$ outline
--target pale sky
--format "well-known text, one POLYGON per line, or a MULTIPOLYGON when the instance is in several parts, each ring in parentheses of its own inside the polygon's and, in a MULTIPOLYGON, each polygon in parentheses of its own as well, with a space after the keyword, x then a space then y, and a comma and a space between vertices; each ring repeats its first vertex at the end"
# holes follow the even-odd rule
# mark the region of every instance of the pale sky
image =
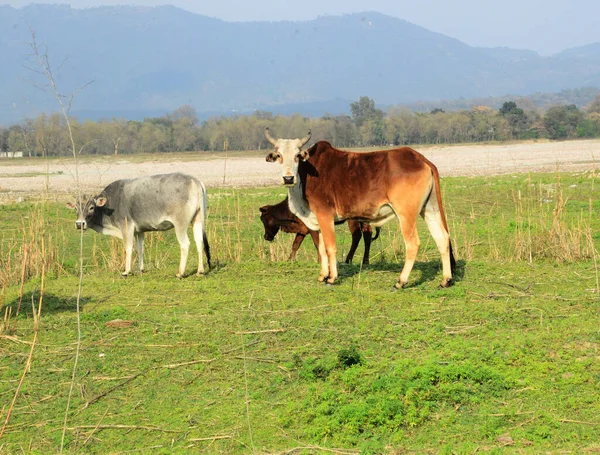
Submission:
MULTIPOLYGON (((229 21, 254 21, 309 20, 324 15, 337 15, 356 12, 375 11, 406 20, 415 24, 460 40, 470 45, 488 47, 503 46, 520 49, 529 49, 547 55, 569 48, 600 41, 600 0, 390 0, 202 0, 72 0, 68 1, 38 0, 34 3, 67 3, 76 8, 81 8, 105 5, 129 4, 153 6, 164 4, 170 4, 196 13, 229 21)), ((0 0, 14 7, 22 7, 32 2, 28 0, 0 0)))

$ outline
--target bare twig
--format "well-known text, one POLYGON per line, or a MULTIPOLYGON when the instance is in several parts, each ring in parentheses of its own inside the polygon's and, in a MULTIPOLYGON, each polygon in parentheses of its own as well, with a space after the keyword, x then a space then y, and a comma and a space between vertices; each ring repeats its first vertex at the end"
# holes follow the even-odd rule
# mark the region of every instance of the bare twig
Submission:
POLYGON ((358 454, 360 450, 329 448, 313 445, 306 446, 302 446, 287 450, 281 453, 281 455, 287 455, 306 450, 315 450, 332 453, 345 455, 358 454))
POLYGON ((84 441, 82 445, 83 446, 87 445, 86 444, 97 430, 106 415, 107 415, 109 409, 108 406, 105 412, 98 422, 98 423, 96 426, 84 441))
POLYGON ((284 332, 288 329, 266 329, 266 330, 246 331, 242 331, 234 332, 234 334, 239 335, 257 334, 264 333, 275 333, 284 332))
POLYGON ((9 335, 0 335, 0 339, 6 339, 12 341, 16 343, 32 345, 32 342, 19 339, 18 337, 9 335))
POLYGON ((162 368, 166 368, 171 369, 177 368, 183 366, 191 365, 201 363, 211 363, 217 359, 215 358, 211 358, 213 359, 202 359, 191 361, 174 364, 164 365, 162 365, 162 368))
POLYGON ((125 385, 142 375, 142 373, 138 373, 137 375, 133 376, 109 389, 103 393, 97 396, 90 400, 84 405, 84 409, 85 409, 92 404, 96 403, 97 402, 104 397, 111 393, 115 390, 125 385))
POLYGON ((234 435, 220 435, 222 436, 217 436, 202 438, 192 438, 186 441, 190 442, 211 441, 212 442, 216 440, 228 439, 232 439, 234 435))
POLYGON ((277 361, 276 360, 268 359, 257 358, 242 356, 237 356, 234 358, 238 359, 245 360, 243 361, 250 360, 259 362, 272 363, 277 363, 277 361))
POLYGON ((600 422, 592 422, 576 420, 566 419, 559 419, 559 422, 566 423, 574 423, 578 424, 596 426, 600 426, 600 422))
POLYGON ((71 431, 76 431, 88 429, 103 430, 107 429, 132 430, 158 431, 165 433, 183 433, 189 430, 180 430, 164 429, 157 426, 134 425, 116 424, 108 424, 104 425, 84 425, 72 427, 67 427, 64 429, 71 431))

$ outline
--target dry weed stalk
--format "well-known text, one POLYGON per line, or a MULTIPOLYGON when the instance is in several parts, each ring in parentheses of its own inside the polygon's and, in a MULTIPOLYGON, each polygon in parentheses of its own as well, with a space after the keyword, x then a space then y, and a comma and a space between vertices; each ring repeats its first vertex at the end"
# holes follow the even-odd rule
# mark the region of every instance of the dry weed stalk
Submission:
MULTIPOLYGON (((41 277, 40 296, 37 310, 36 312, 34 297, 32 293, 32 311, 34 322, 34 336, 30 347, 30 351, 18 385, 12 401, 7 413, 4 423, 0 432, 0 440, 5 431, 18 397, 26 375, 30 371, 31 363, 39 331, 41 319, 41 312, 44 293, 45 277, 45 268, 42 267, 41 277)), ((44 251, 44 243, 42 238, 42 248, 44 251)), ((15 319, 15 325, 16 323, 16 317, 15 319)))
POLYGON ((558 262, 571 262, 593 258, 595 254, 595 250, 589 220, 592 215, 582 213, 576 218, 569 220, 566 207, 568 201, 565 197, 560 180, 558 173, 552 189, 537 186, 537 191, 523 196, 520 191, 514 196, 515 204, 515 233, 513 237, 512 256, 515 260, 532 262, 536 258, 554 259, 558 262), (553 201, 552 209, 547 205, 553 201))
MULTIPOLYGON (((70 142, 71 151, 75 164, 74 176, 76 193, 78 202, 82 204, 82 197, 79 178, 79 167, 78 156, 82 149, 77 150, 75 142, 74 134, 69 114, 75 95, 76 91, 69 96, 63 95, 57 86, 47 49, 42 53, 37 43, 35 31, 31 30, 32 40, 30 44, 33 54, 39 66, 40 70, 36 70, 32 69, 32 71, 44 77, 48 85, 42 86, 35 84, 41 90, 51 94, 56 98, 67 129, 67 136, 70 142)), ((70 387, 67 400, 61 438, 60 453, 64 451, 65 436, 70 405, 75 379, 81 346, 81 317, 80 308, 83 279, 83 231, 80 232, 79 253, 79 278, 76 302, 77 343, 70 387)), ((89 83, 79 89, 80 92, 89 83)))

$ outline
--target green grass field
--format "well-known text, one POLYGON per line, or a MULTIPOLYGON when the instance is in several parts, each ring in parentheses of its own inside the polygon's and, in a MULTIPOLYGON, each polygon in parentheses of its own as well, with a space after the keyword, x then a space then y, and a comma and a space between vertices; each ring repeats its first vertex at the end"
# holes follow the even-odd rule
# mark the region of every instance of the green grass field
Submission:
MULTIPOLYGON (((41 201, 0 206, 0 302, 3 318, 0 345, 0 426, 13 411, 0 440, 0 453, 59 453, 64 432, 64 453, 476 453, 590 453, 600 451, 600 311, 599 298, 600 196, 598 177, 594 172, 574 174, 543 174, 478 178, 445 178, 441 183, 458 265, 455 286, 440 291, 441 267, 439 255, 424 223, 420 223, 421 250, 407 290, 392 291, 403 264, 403 242, 396 222, 388 223, 372 246, 370 267, 360 268, 361 246, 352 265, 340 265, 340 282, 333 287, 318 284, 317 254, 308 238, 294 263, 286 262, 293 236, 280 233, 273 245, 263 241, 258 206, 284 199, 283 188, 209 189, 208 233, 215 267, 203 278, 193 275, 198 259, 192 246, 185 280, 175 279, 179 250, 173 231, 146 235, 146 274, 120 278, 123 256, 121 242, 92 232, 85 232, 81 305, 81 343, 69 411, 64 425, 78 338, 76 303, 79 278, 79 234, 74 227, 74 214, 62 206, 41 201), (25 369, 35 332, 34 314, 41 302, 41 318, 29 370, 25 369), (25 372, 15 406, 10 405, 25 372)), ((338 226, 338 258, 344 258, 351 242, 346 226, 338 226)))

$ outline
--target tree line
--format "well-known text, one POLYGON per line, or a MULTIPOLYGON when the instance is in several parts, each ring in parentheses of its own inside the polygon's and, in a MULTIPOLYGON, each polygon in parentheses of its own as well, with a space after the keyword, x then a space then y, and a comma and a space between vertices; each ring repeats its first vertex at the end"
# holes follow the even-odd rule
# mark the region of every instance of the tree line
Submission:
MULTIPOLYGON (((316 139, 329 141, 336 146, 342 148, 415 144, 446 144, 545 138, 554 139, 590 138, 600 137, 600 94, 582 110, 574 105, 556 105, 543 112, 527 106, 520 107, 515 101, 506 101, 499 110, 482 105, 449 113, 438 107, 424 114, 400 107, 393 108, 387 112, 377 109, 373 100, 365 96, 350 105, 351 115, 328 115, 318 118, 308 118, 298 115, 283 116, 264 111, 257 111, 249 115, 216 116, 200 122, 196 111, 189 105, 183 106, 166 115, 137 121, 116 118, 109 120, 79 122, 73 118, 72 125, 75 139, 81 154, 92 155, 113 155, 160 152, 246 150, 260 150, 270 147, 264 136, 264 128, 268 126, 274 135, 284 138, 301 137, 310 129, 316 139)), ((63 118, 58 114, 43 114, 8 127, 0 127, 0 152, 22 152, 24 156, 65 156, 70 154, 70 144, 63 118)))

